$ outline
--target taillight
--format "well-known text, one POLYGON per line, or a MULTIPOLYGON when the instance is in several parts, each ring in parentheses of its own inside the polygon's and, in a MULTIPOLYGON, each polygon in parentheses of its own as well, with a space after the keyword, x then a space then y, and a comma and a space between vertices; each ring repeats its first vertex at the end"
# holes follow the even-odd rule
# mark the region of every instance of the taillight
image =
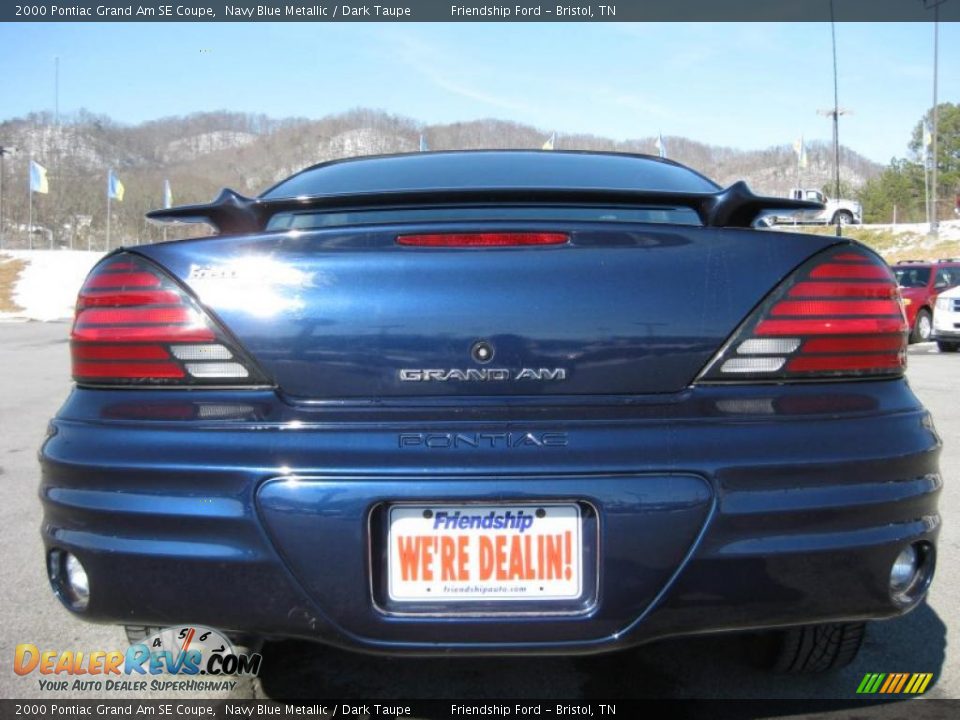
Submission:
POLYGON ((861 248, 852 246, 825 251, 803 265, 775 290, 753 313, 701 374, 698 382, 737 381, 787 381, 817 378, 849 378, 899 376, 905 371, 908 328, 895 279, 889 268, 880 258, 861 248))
POLYGON ((440 233, 400 235, 395 239, 398 244, 405 246, 440 248, 460 248, 469 247, 478 248, 558 245, 568 243, 569 237, 564 233, 521 232, 481 232, 479 233, 440 233))
POLYGON ((127 254, 118 254, 98 265, 87 279, 79 294, 70 340, 74 381, 86 385, 149 384, 219 385, 262 384, 264 380, 249 358, 178 284, 146 260, 127 254))

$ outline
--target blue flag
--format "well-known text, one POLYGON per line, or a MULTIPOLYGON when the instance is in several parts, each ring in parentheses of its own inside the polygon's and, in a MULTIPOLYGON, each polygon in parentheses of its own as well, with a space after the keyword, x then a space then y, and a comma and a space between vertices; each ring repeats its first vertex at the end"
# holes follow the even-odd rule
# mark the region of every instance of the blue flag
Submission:
POLYGON ((108 197, 119 201, 123 200, 125 189, 123 184, 111 169, 108 173, 108 197))

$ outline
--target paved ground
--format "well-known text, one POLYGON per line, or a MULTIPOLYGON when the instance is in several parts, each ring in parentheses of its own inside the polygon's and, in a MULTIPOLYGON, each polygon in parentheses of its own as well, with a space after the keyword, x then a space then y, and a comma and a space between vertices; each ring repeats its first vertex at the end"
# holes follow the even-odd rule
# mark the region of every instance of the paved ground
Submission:
MULTIPOLYGON (((960 630, 960 606, 954 593, 960 586, 960 524, 951 521, 960 511, 960 445, 960 355, 939 355, 931 344, 911 347, 909 377, 913 388, 934 414, 939 431, 947 441, 941 465, 946 482, 940 508, 947 519, 942 532, 938 575, 928 602, 907 617, 874 625, 858 661, 845 671, 826 677, 781 677, 753 670, 742 658, 740 639, 728 637, 665 642, 627 653, 580 659, 547 659, 392 660, 355 655, 293 642, 265 647, 264 675, 258 685, 241 684, 233 697, 351 696, 369 699, 394 697, 503 698, 536 697, 663 697, 830 698, 848 702, 864 672, 934 671, 936 682, 928 697, 960 698, 960 661, 956 652, 948 652, 948 633, 960 630)), ((47 422, 69 390, 65 323, 0 324, 0 485, 5 493, 0 508, 0 545, 3 549, 4 582, 0 584, 0 698, 40 697, 35 678, 17 678, 10 668, 15 644, 29 641, 43 648, 104 649, 119 648, 123 636, 117 627, 85 625, 69 616, 52 597, 45 580, 38 531, 41 513, 36 494, 37 476, 36 454, 47 422)), ((887 705, 884 717, 898 714, 887 705)), ((841 713, 846 702, 838 702, 835 709, 841 713)))

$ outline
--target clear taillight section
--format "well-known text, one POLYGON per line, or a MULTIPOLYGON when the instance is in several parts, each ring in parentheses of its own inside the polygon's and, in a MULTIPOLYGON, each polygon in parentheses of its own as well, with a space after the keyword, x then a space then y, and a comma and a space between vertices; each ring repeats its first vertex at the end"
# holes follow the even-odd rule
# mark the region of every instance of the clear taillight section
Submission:
POLYGON ((86 385, 149 384, 221 385, 261 384, 265 381, 248 357, 178 284, 146 260, 127 254, 118 254, 98 265, 87 279, 79 294, 70 341, 74 381, 86 385))
POLYGON ((863 248, 852 246, 822 252, 791 275, 745 322, 703 372, 698 381, 782 381, 818 378, 852 378, 902 375, 905 369, 908 327, 894 276, 883 260, 863 248))

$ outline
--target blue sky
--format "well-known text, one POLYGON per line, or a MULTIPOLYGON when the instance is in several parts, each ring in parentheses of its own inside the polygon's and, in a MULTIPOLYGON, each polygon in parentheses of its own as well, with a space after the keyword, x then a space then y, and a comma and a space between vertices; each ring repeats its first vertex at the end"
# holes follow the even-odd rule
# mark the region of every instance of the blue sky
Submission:
MULTIPOLYGON (((494 117, 532 124, 549 131, 591 133, 621 139, 664 133, 744 149, 789 144, 801 133, 809 139, 830 139, 830 123, 815 112, 833 105, 829 24, 774 24, 436 23, 414 24, 227 23, 52 24, 0 24, 0 119, 54 108, 53 57, 60 56, 60 109, 63 114, 83 107, 129 124, 165 116, 220 109, 284 116, 317 117, 358 107, 373 107, 432 123, 494 117)), ((932 24, 837 24, 840 74, 840 104, 853 112, 841 119, 841 141, 879 163, 906 154, 909 132, 932 101, 932 24)), ((940 30, 940 101, 960 102, 960 24, 943 23, 940 30)))

